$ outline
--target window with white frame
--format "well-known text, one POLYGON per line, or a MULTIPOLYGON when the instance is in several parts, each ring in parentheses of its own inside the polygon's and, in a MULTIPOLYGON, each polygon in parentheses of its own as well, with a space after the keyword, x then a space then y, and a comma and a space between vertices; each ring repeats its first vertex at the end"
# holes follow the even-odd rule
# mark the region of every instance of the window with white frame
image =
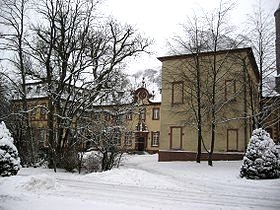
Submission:
POLYGON ((156 132, 152 132, 152 145, 150 146, 154 147, 158 147, 159 145, 159 131, 154 131, 156 132))
POLYGON ((159 120, 159 116, 160 110, 159 108, 153 108, 153 112, 152 119, 155 120, 159 120))
POLYGON ((145 108, 141 108, 140 110, 140 114, 141 120, 144 120, 145 122, 146 116, 146 112, 145 108))

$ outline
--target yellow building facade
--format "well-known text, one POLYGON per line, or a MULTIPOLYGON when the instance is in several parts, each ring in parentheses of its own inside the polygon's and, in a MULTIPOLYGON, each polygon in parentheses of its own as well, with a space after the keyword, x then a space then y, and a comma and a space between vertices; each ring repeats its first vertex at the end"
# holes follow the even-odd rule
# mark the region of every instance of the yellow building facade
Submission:
POLYGON ((200 74, 200 96, 202 123, 202 159, 206 159, 207 154, 206 151, 210 149, 211 139, 211 122, 214 121, 215 127, 215 142, 213 159, 241 159, 249 140, 254 121, 253 116, 257 113, 258 107, 258 97, 257 90, 259 79, 256 63, 251 48, 238 49, 219 51, 215 53, 209 52, 203 52, 198 55, 190 54, 174 56, 160 57, 159 59, 162 63, 162 92, 161 115, 161 129, 160 127, 161 138, 159 152, 159 161, 180 160, 195 160, 197 148, 197 132, 198 128, 197 123, 198 106, 197 95, 198 91, 197 75, 198 69, 200 74), (212 113, 213 109, 215 114, 215 119, 213 119, 212 113), (215 86, 215 94, 213 94, 213 86, 215 86))
MULTIPOLYGON (((149 92, 143 83, 142 87, 139 88, 132 92, 131 97, 133 100, 127 99, 133 102, 124 104, 121 105, 123 111, 117 114, 116 110, 120 108, 116 105, 93 105, 93 108, 91 112, 85 112, 85 116, 80 118, 78 124, 79 122, 81 126, 86 124, 89 126, 98 124, 99 125, 91 130, 98 132, 98 129, 103 129, 106 127, 117 127, 116 118, 121 119, 121 135, 118 141, 118 146, 125 149, 126 151, 143 153, 142 152, 154 153, 158 152, 160 137, 160 107, 161 103, 153 100, 154 95, 149 92)), ((45 97, 43 93, 39 93, 38 89, 43 91, 43 83, 31 83, 27 85, 31 94, 27 100, 29 117, 29 121, 32 128, 33 136, 37 146, 42 149, 49 147, 47 140, 48 130, 47 108, 48 106, 48 97, 45 97), (36 90, 39 94, 35 94, 36 90)), ((94 144, 88 142, 84 139, 80 139, 80 143, 82 144, 81 149, 87 149, 93 147, 94 144)), ((13 101, 15 111, 21 110, 22 102, 19 98, 13 101)))

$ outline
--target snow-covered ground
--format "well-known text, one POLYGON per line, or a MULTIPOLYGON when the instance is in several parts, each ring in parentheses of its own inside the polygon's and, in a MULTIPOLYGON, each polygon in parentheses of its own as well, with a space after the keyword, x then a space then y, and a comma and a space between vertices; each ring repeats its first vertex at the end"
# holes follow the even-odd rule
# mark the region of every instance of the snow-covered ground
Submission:
POLYGON ((239 169, 241 165, 241 161, 224 162, 226 161, 214 162, 214 167, 208 167, 206 162, 199 164, 192 162, 157 162, 157 155, 135 155, 128 156, 120 168, 105 172, 82 175, 62 172, 54 173, 51 169, 35 168, 22 168, 17 176, 9 177, 0 177, 0 210, 25 210, 34 209, 68 210, 91 209, 210 209, 280 209, 280 179, 270 180, 248 180, 239 178, 239 169))

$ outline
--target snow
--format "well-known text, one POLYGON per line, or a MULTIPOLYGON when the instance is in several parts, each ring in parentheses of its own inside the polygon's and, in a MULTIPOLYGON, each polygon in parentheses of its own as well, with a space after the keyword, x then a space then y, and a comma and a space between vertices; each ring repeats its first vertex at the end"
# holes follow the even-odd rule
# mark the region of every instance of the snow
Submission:
POLYGON ((0 178, 0 209, 9 210, 24 209, 28 210, 39 209, 43 210, 52 209, 66 210, 93 209, 212 209, 279 209, 280 203, 279 191, 280 189, 280 179, 264 180, 250 180, 239 178, 239 171, 242 161, 226 161, 214 162, 214 167, 209 167, 205 161, 200 164, 193 162, 157 162, 158 155, 126 155, 125 159, 120 168, 105 172, 87 174, 67 173, 61 170, 56 174, 51 169, 39 168, 24 168, 20 170, 17 176, 7 177, 0 178))
POLYGON ((6 144, 13 144, 13 139, 10 132, 9 131, 6 126, 4 122, 1 122, 0 125, 0 137, 1 141, 9 142, 6 144))

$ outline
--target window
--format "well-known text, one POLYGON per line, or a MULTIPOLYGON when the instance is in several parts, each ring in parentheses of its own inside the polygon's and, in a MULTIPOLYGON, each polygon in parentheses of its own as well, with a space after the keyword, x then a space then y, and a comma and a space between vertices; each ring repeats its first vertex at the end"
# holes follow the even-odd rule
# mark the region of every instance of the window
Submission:
POLYGON ((36 138, 38 140, 40 147, 45 147, 47 144, 47 138, 46 133, 47 135, 46 129, 42 128, 34 128, 33 131, 34 138, 36 138))
POLYGON ((127 146, 131 146, 132 144, 132 133, 133 135, 132 131, 127 131, 129 132, 125 132, 125 139, 124 139, 126 147, 127 146))
POLYGON ((121 146, 121 130, 118 128, 114 128, 112 132, 113 138, 113 143, 119 145, 117 146, 121 146))
POLYGON ((40 94, 41 90, 41 86, 38 85, 36 88, 36 89, 35 93, 38 94, 40 94))
POLYGON ((28 87, 27 90, 27 94, 31 93, 32 89, 32 87, 28 87))
POLYGON ((30 113, 30 116, 32 120, 35 120, 36 118, 36 110, 37 108, 35 104, 34 105, 30 105, 29 109, 30 113))
POLYGON ((104 113, 104 119, 107 121, 109 121, 111 118, 110 114, 108 113, 104 113))
POLYGON ((130 112, 126 114, 126 119, 128 120, 132 120, 132 113, 130 112))
POLYGON ((153 112, 152 119, 155 120, 159 120, 159 115, 160 111, 159 113, 160 109, 158 108, 153 108, 153 112))
POLYGON ((172 105, 178 104, 182 104, 184 103, 183 98, 184 89, 183 82, 181 81, 177 82, 173 82, 172 85, 172 97, 171 101, 172 105))
POLYGON ((146 112, 145 108, 141 108, 140 110, 140 114, 141 120, 144 120, 145 122, 146 116, 146 112))
POLYGON ((47 111, 46 104, 41 104, 40 111, 40 119, 45 120, 43 119, 47 119, 47 111))
POLYGON ((46 130, 44 129, 40 129, 39 131, 39 135, 40 143, 45 144, 46 136, 46 130))
POLYGON ((154 147, 158 147, 159 145, 159 133, 161 132, 157 131, 155 132, 151 132, 152 136, 152 145, 150 146, 154 147))
POLYGON ((235 80, 225 80, 225 100, 228 100, 232 98, 234 99, 235 98, 236 90, 236 84, 235 80))

